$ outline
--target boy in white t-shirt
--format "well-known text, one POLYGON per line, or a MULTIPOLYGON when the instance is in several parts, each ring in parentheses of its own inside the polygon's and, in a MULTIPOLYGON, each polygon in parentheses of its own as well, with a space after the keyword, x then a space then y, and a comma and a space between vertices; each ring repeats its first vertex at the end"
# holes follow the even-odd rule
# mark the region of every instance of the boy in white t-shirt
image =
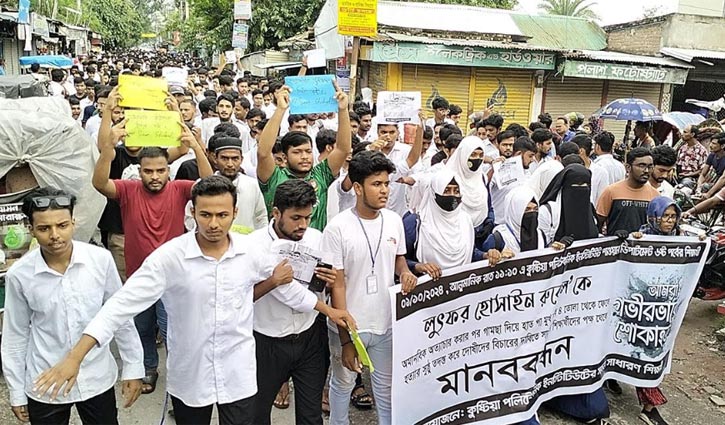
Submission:
MULTIPOLYGON (((395 172, 395 165, 381 153, 373 151, 363 151, 353 157, 349 166, 349 175, 357 197, 355 207, 341 212, 329 222, 323 233, 322 250, 333 254, 333 266, 344 278, 344 285, 339 285, 331 291, 333 307, 347 309, 356 318, 359 334, 375 367, 371 377, 379 425, 391 425, 392 337, 392 319, 388 288, 393 286, 395 275, 399 275, 404 294, 413 289, 418 281, 408 268, 404 256, 406 252, 404 230, 402 220, 398 214, 385 208, 390 193, 389 184, 389 175, 395 172)), ((360 363, 348 332, 344 329, 336 328, 330 324, 329 335, 332 374, 330 384, 330 425, 348 425, 349 402, 355 383, 356 373, 361 371, 360 363)))

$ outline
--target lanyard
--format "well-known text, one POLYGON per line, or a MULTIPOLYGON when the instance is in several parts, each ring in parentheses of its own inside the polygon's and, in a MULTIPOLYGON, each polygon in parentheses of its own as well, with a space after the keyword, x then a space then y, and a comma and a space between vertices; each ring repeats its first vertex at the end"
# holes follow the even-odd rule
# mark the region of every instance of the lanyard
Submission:
POLYGON ((381 221, 381 226, 380 230, 378 243, 374 254, 373 252, 371 243, 361 219, 353 207, 352 210, 358 221, 363 231, 369 250, 372 266, 372 270, 371 274, 374 273, 376 257, 377 257, 381 244, 384 224, 384 215, 380 211, 381 221))

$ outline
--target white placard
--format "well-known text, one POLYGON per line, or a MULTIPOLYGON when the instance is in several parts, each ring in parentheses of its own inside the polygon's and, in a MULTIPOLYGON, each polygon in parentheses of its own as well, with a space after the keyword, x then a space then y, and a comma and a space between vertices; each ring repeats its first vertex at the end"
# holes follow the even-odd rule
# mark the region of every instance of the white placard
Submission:
POLYGON ((503 189, 509 186, 523 181, 527 178, 524 171, 521 154, 513 157, 509 158, 502 162, 497 162, 493 164, 494 172, 493 179, 498 189, 503 189))
POLYGON ((313 49, 315 50, 310 50, 303 52, 303 55, 307 57, 307 67, 311 69, 312 68, 317 68, 326 67, 326 63, 325 50, 323 49, 313 49))
POLYGON ((287 259, 292 267, 294 273, 294 277, 298 282, 309 284, 311 281, 318 263, 323 262, 326 258, 329 264, 329 256, 325 255, 321 252, 307 246, 300 242, 296 242, 289 240, 278 239, 273 242, 271 249, 273 254, 277 255, 279 259, 287 259))
POLYGON ((162 70, 162 75, 167 81, 169 86, 179 86, 187 88, 188 73, 189 72, 185 69, 174 67, 164 67, 162 70))
POLYGON ((228 64, 232 64, 236 63, 237 58, 236 53, 234 50, 229 50, 231 51, 226 51, 225 54, 226 61, 228 64))
POLYGON ((421 92, 400 92, 384 91, 377 94, 377 117, 379 117, 381 123, 402 123, 409 122, 419 124, 419 112, 421 108, 421 92))
POLYGON ((590 393, 601 388, 604 379, 615 379, 634 386, 656 387, 670 370, 672 350, 690 299, 706 260, 710 242, 688 237, 646 237, 641 240, 620 241, 615 238, 582 241, 561 252, 550 248, 533 251, 491 267, 482 262, 445 270, 437 281, 426 279, 405 297, 400 293, 400 285, 390 289, 393 320, 392 424, 466 424, 499 425, 522 422, 532 417, 543 402, 559 396, 590 393))

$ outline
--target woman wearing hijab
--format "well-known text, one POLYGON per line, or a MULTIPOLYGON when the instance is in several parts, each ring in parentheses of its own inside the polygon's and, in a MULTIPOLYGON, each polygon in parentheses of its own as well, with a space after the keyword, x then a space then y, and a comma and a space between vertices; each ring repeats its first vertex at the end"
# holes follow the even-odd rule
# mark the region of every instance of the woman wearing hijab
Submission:
MULTIPOLYGON (((593 207, 590 200, 591 172, 583 166, 578 164, 570 164, 558 173, 546 189, 540 200, 540 207, 538 220, 539 226, 547 239, 561 241, 567 239, 567 244, 575 241, 599 237, 593 207)), ((599 388, 594 392, 587 394, 568 395, 555 398, 547 403, 549 407, 585 422, 595 421, 609 416, 610 412, 607 399, 603 389, 599 388)))
POLYGON ((561 241, 565 237, 569 236, 575 241, 599 237, 594 210, 590 200, 591 188, 591 172, 583 166, 578 164, 570 164, 556 175, 543 194, 540 200, 540 209, 538 217, 539 227, 544 233, 547 240, 554 240, 561 241))
POLYGON ((506 208, 503 223, 495 227, 492 233, 486 240, 484 244, 484 252, 488 251, 489 262, 493 265, 501 258, 500 254, 506 249, 511 254, 503 256, 504 258, 524 252, 547 247, 544 235, 538 228, 538 204, 533 189, 523 186, 508 194, 506 201, 506 208))
MULTIPOLYGON (((682 216, 682 212, 680 208, 673 199, 663 196, 659 196, 650 201, 647 208, 647 223, 641 227, 639 231, 632 234, 635 239, 639 239, 644 235, 675 236, 680 235, 679 223, 682 216)), ((636 387, 636 391, 639 401, 644 406, 639 416, 645 423, 660 424, 667 424, 661 416, 656 407, 667 403, 667 399, 659 387, 649 388, 636 387)))
POLYGON ((484 148, 482 140, 476 136, 469 136, 464 138, 448 160, 446 165, 454 174, 458 183, 462 197, 461 210, 468 214, 476 231, 475 237, 476 245, 480 246, 493 227, 494 218, 488 190, 484 182, 482 165, 484 156, 484 148))
POLYGON ((483 259, 483 252, 474 248, 474 229, 469 215, 461 210, 462 199, 459 185, 452 171, 444 168, 433 174, 427 182, 422 180, 422 199, 415 213, 407 214, 403 219, 405 231, 407 252, 406 257, 410 269, 418 275, 427 274, 434 278, 440 277, 442 270, 459 266, 483 259))

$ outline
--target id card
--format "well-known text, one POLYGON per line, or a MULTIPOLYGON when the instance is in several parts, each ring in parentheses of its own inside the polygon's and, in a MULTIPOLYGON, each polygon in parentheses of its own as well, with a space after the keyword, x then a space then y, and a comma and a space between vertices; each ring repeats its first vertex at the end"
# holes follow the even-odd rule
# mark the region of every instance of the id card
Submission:
POLYGON ((371 275, 366 278, 367 285, 367 294, 370 295, 377 294, 378 290, 378 286, 377 277, 376 275, 371 275))

